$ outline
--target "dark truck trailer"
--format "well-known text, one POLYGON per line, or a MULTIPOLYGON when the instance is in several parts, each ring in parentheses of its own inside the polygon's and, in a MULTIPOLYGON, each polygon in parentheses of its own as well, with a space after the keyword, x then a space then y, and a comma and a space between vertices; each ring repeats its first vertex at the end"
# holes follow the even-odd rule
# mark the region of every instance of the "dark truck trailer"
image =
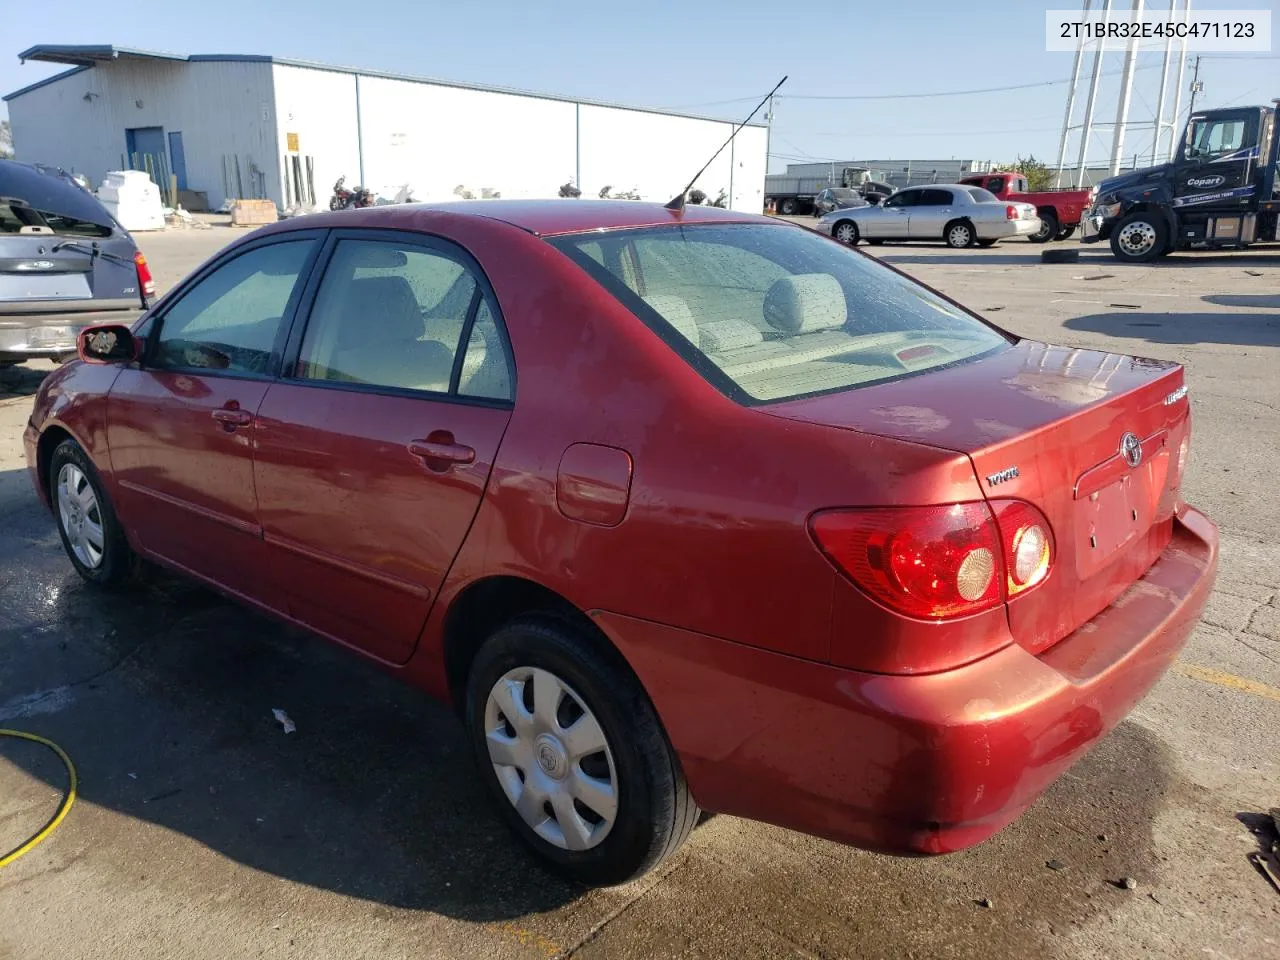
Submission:
POLYGON ((1101 181, 1082 224, 1082 243, 1108 241, 1117 259, 1144 263, 1175 251, 1196 248, 1243 248, 1253 243, 1280 241, 1277 228, 1280 210, 1280 99, 1271 105, 1199 111, 1190 118, 1174 162, 1135 171, 1101 181))

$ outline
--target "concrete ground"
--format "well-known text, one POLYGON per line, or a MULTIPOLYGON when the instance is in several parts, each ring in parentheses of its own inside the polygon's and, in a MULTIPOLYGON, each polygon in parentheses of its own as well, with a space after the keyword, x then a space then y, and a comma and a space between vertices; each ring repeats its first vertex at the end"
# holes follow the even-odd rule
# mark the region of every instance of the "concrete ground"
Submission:
MULTIPOLYGON (((1178 256, 1151 266, 1127 267, 1090 248, 1076 265, 1040 265, 1038 248, 1017 241, 988 250, 951 251, 931 245, 883 246, 875 252, 1022 335, 1186 362, 1196 433, 1184 491, 1222 526, 1222 565, 1216 595, 1181 660, 1130 717, 1009 829, 975 850, 941 859, 902 861, 731 818, 711 817, 664 870, 626 888, 587 892, 548 877, 517 848, 486 803, 452 714, 340 650, 276 625, 176 579, 159 577, 134 595, 108 596, 85 589, 63 557, 53 523, 28 488, 19 437, 43 369, 10 370, 0 386, 0 724, 50 736, 68 750, 81 774, 79 801, 64 824, 34 852, 0 872, 0 958, 276 958, 827 957, 1280 958, 1280 895, 1246 859, 1263 842, 1249 830, 1280 800, 1280 335, 1280 255, 1178 256), (299 730, 286 736, 270 715, 286 708, 299 730)), ((37 830, 56 805, 65 781, 58 759, 35 745, 0 738, 0 852, 37 830)), ((228 227, 139 237, 163 288, 236 234, 228 227)))

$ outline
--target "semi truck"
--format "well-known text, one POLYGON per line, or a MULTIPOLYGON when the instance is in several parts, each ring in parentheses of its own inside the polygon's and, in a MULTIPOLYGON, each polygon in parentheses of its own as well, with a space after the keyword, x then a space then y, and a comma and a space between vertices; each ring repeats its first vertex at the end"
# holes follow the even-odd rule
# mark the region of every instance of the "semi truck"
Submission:
POLYGON ((838 180, 832 175, 812 177, 797 177, 786 174, 772 174, 766 176, 765 197, 766 208, 785 215, 800 215, 813 212, 816 197, 823 190, 830 187, 855 188, 864 199, 876 204, 894 192, 885 175, 864 167, 843 167, 838 180))
POLYGON ((1082 243, 1109 241, 1113 254, 1122 261, 1147 262, 1179 250, 1198 248, 1242 248, 1257 242, 1276 242, 1280 207, 1280 102, 1277 98, 1270 106, 1236 107, 1199 111, 1190 116, 1174 162, 1125 173, 1098 183, 1082 225, 1082 243))

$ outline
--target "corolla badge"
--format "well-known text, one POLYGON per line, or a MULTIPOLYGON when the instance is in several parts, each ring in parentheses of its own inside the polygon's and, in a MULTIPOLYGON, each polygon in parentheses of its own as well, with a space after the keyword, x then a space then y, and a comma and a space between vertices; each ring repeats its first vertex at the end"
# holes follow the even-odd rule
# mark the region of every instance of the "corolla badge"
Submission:
POLYGON ((1134 433, 1126 432, 1120 440, 1119 451, 1126 463, 1131 467, 1135 468, 1141 464, 1143 456, 1142 442, 1134 433))
POLYGON ((1187 186, 1195 188, 1206 189, 1216 187, 1225 183, 1225 177, 1220 175, 1211 175, 1213 176, 1191 177, 1186 182, 1187 186))

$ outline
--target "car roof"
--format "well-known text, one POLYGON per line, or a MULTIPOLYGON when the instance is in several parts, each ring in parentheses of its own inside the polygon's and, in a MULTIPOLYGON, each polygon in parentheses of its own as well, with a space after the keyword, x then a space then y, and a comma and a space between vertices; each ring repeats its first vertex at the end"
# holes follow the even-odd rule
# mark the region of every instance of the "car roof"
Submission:
POLYGON ((117 225, 101 203, 60 168, 39 164, 29 164, 12 160, 0 160, 0 197, 20 200, 34 209, 73 219, 86 221, 113 228, 117 225))
POLYGON ((625 200, 589 200, 564 198, 535 200, 467 200, 439 203, 392 204, 309 215, 283 222, 297 228, 312 227, 390 228, 413 229, 422 227, 424 219, 435 219, 431 214, 467 216, 504 222, 539 236, 551 236, 592 231, 692 223, 778 223, 769 217, 688 203, 681 212, 674 212, 660 204, 625 200))

